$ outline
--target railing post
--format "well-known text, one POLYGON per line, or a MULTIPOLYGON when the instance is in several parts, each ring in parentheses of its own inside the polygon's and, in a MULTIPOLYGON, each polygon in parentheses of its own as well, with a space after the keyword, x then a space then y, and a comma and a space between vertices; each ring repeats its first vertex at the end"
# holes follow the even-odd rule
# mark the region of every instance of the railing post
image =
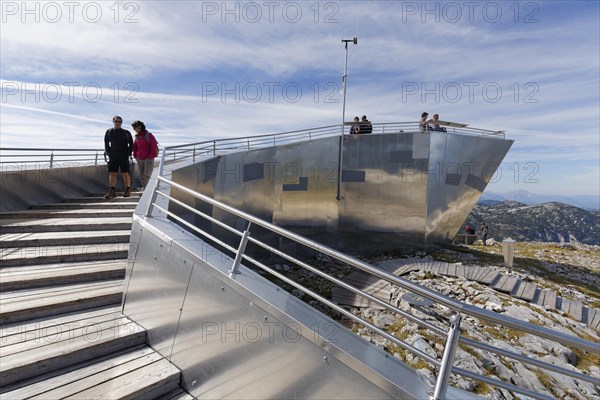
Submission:
POLYGON ((213 141, 213 157, 216 156, 216 141, 213 141))
POLYGON ((53 166, 54 154, 55 153, 51 152, 50 159, 50 168, 54 167, 53 166))
MULTIPOLYGON (((166 158, 166 152, 167 152, 164 148, 160 156, 159 169, 157 174, 156 183, 152 190, 152 194, 150 198, 149 202, 144 215, 146 217, 151 217, 152 212, 154 204, 157 198, 157 191, 160 190, 160 181, 157 177, 162 177, 164 173, 164 169, 166 158)), ((148 185, 145 190, 146 190, 150 187, 148 185)))
POLYGON ((247 140, 247 149, 250 150, 250 140, 247 140))
POLYGON ((99 154, 97 150, 95 156, 95 161, 94 165, 97 166, 98 164, 98 156, 99 154))
POLYGON ((193 154, 192 159, 195 164, 196 152, 196 147, 194 144, 193 150, 193 154))
POLYGON ((250 234, 250 230, 251 222, 249 222, 247 227, 242 236, 237 253, 228 276, 233 277, 234 274, 239 274, 239 266, 248 241, 248 237, 250 234))
POLYGON ((431 400, 441 400, 445 399, 448 386, 448 382, 451 372, 454 358, 458 345, 460 334, 460 324, 461 318, 459 314, 455 314, 450 318, 451 326, 448 335, 442 359, 438 376, 431 400))

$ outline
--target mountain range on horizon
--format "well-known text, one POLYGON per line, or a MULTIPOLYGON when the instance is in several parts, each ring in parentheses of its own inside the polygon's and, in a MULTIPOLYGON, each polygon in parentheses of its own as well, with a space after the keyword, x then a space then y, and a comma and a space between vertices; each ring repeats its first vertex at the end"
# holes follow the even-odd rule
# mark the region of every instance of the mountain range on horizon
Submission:
POLYGON ((528 205, 535 205, 544 203, 557 202, 593 211, 600 209, 600 195, 563 195, 541 194, 536 194, 523 190, 510 191, 512 192, 498 193, 484 191, 479 200, 479 203, 485 204, 491 201, 496 202, 500 202, 509 200, 514 201, 528 205))
POLYGON ((497 241, 507 238, 528 242, 534 241, 543 242, 572 243, 577 242, 588 245, 600 245, 600 237, 598 233, 600 228, 600 210, 589 211, 579 207, 557 202, 549 202, 541 204, 529 205, 511 200, 500 201, 492 200, 479 202, 472 210, 459 232, 464 232, 466 225, 475 228, 478 236, 481 236, 481 226, 484 221, 489 227, 489 238, 493 238, 497 241))

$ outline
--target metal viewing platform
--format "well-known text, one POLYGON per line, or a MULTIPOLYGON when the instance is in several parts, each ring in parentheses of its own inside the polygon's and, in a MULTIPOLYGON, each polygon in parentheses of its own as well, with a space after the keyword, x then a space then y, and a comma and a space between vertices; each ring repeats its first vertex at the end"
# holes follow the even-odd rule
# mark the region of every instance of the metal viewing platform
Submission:
MULTIPOLYGON (((372 134, 340 135, 340 126, 331 126, 264 136, 195 143, 165 148, 165 163, 189 161, 191 165, 174 170, 173 179, 198 192, 337 249, 355 254, 380 254, 384 251, 422 249, 452 240, 497 169, 514 141, 505 139, 505 133, 465 127, 448 127, 447 132, 422 130, 418 123, 373 124, 372 134)), ((175 198, 193 207, 186 199, 174 194, 175 198)), ((187 212, 181 207, 177 212, 182 214, 187 212)), ((188 218, 196 218, 192 212, 188 218)))

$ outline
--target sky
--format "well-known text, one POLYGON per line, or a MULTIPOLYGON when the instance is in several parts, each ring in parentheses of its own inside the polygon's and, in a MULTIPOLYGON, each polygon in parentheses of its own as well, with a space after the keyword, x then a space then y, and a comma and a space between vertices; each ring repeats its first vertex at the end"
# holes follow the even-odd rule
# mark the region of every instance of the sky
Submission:
POLYGON ((208 1, 1 1, 0 50, 0 147, 102 148, 103 135, 115 114, 123 117, 127 128, 135 120, 142 120, 163 146, 228 137, 250 136, 339 124, 342 118, 342 78, 345 60, 344 39, 358 38, 358 44, 349 44, 346 101, 346 120, 366 114, 372 122, 418 121, 422 112, 440 113, 440 119, 464 123, 477 128, 507 131, 506 138, 516 141, 486 190, 499 193, 520 190, 541 194, 600 196, 600 7, 597 1, 208 1))

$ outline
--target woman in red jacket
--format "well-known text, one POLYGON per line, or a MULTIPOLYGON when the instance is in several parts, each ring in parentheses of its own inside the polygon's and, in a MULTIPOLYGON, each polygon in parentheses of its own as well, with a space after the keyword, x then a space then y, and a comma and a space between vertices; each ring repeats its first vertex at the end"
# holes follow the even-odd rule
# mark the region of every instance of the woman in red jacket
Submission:
POLYGON ((148 132, 145 125, 142 121, 137 120, 132 123, 133 128, 136 133, 133 145, 133 155, 136 159, 141 179, 142 186, 142 190, 144 190, 152 174, 154 166, 154 159, 158 153, 158 143, 152 134, 148 132))

